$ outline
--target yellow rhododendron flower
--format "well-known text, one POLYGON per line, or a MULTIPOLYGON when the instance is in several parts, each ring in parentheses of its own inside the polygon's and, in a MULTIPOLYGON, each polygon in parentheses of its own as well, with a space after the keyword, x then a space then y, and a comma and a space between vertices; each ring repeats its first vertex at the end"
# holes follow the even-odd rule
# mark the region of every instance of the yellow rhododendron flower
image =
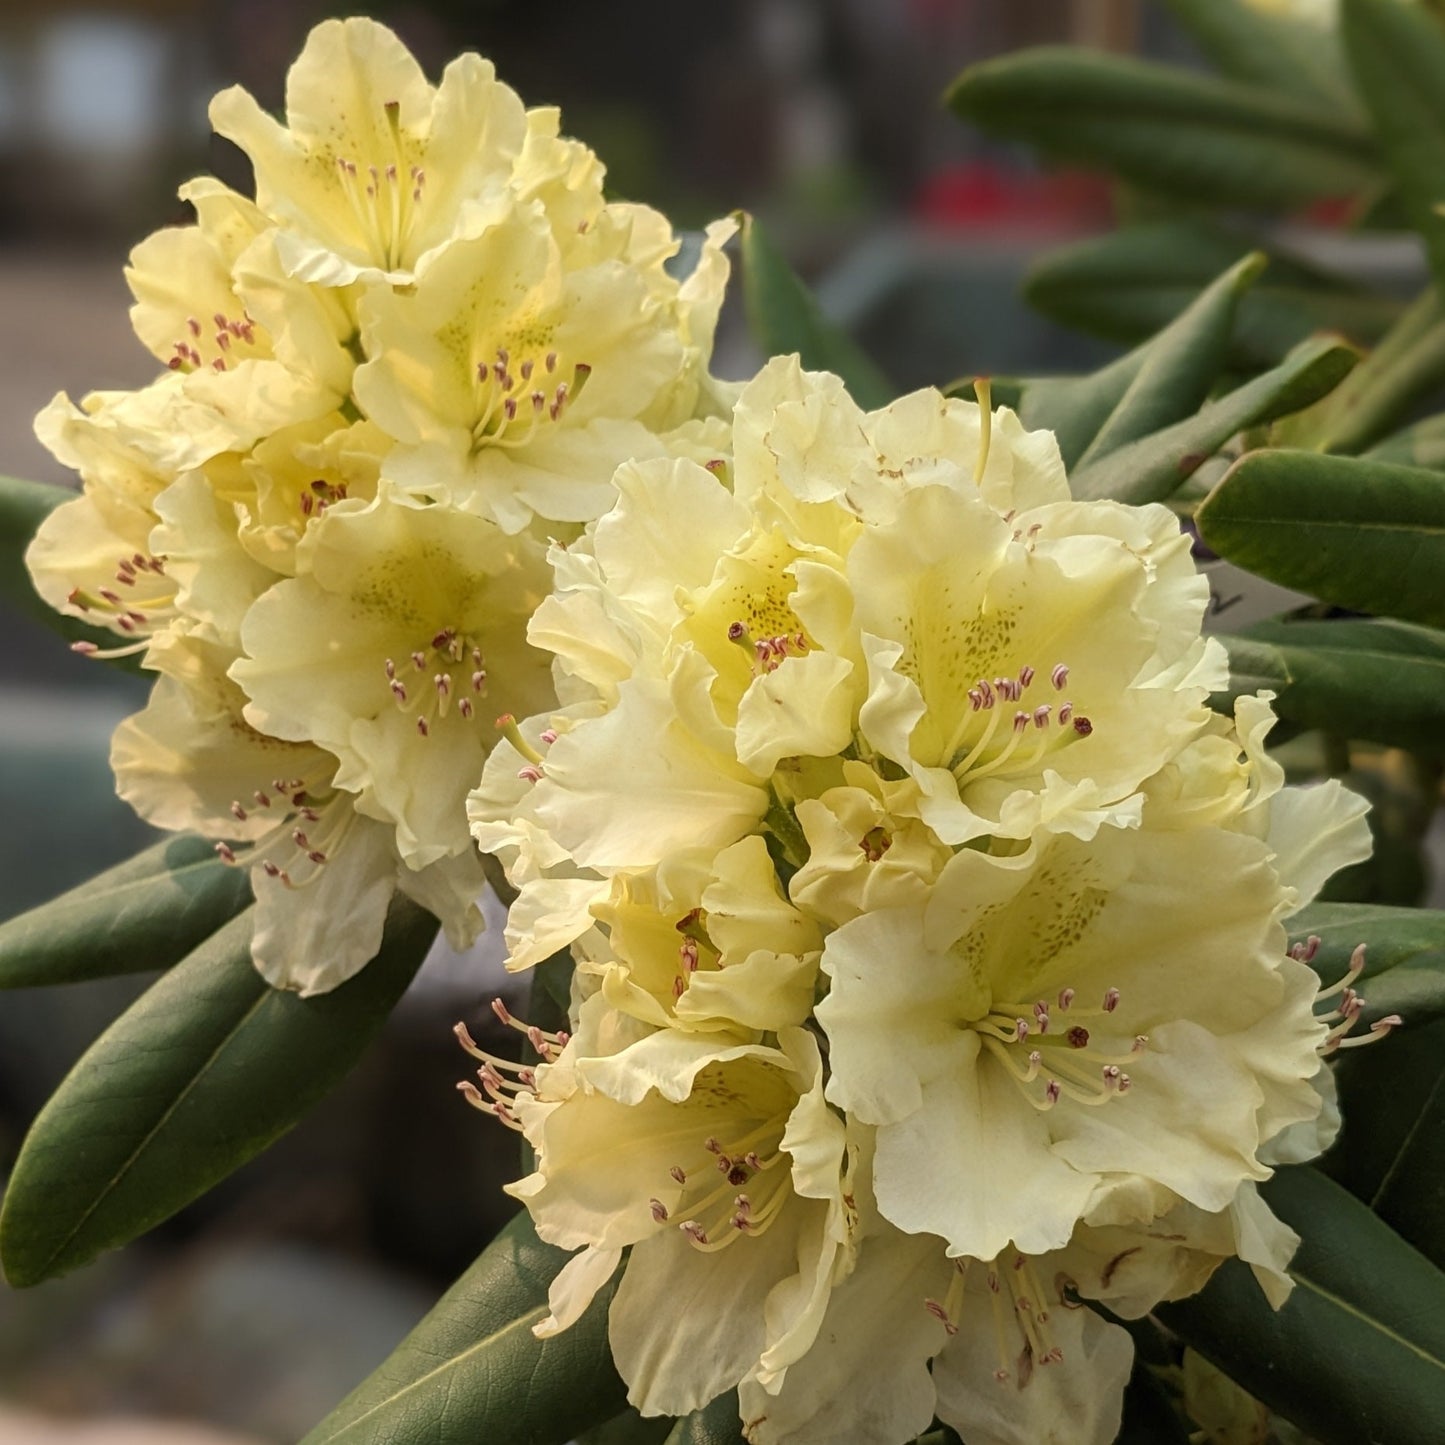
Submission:
MULTIPOLYGON (((1207 724, 1207 691, 1223 681, 1222 653, 1198 632, 1208 592, 1167 509, 1071 502, 1051 436, 1025 433, 1008 412, 985 428, 978 406, 922 392, 865 416, 830 377, 807 374, 782 357, 746 387, 735 412, 731 492, 709 471, 685 460, 625 465, 615 479, 620 500, 583 541, 556 558, 557 586, 532 623, 532 639, 557 655, 568 701, 593 695, 606 711, 557 735, 523 808, 575 864, 600 873, 652 866, 680 846, 724 846, 769 821, 801 867, 810 860, 806 828, 825 826, 815 802, 871 772, 878 837, 908 834, 925 875, 927 852, 988 838, 1023 841, 1040 829, 1089 838, 1103 825, 1137 825, 1145 781, 1207 724)), ((501 773, 472 799, 476 826, 515 814, 519 799, 491 795, 501 773)))
MULTIPOLYGON (((1285 1297, 1294 1239, 1255 1192, 1277 1162, 1317 1154, 1337 1121, 1325 1064, 1361 1012, 1350 976, 1323 992, 1303 945, 1288 950, 1284 923, 1337 870, 1369 853, 1363 804, 1336 784, 1291 789, 1264 750, 1269 701, 1241 697, 1233 721, 1205 706, 1224 678, 1222 651, 1200 635, 1206 595, 1176 517, 1165 509, 1071 500, 1052 437, 928 391, 865 415, 835 380, 774 360, 739 397, 730 453, 708 468, 681 457, 622 466, 614 506, 551 558, 556 584, 531 621, 529 639, 556 659, 559 705, 519 724, 493 752, 468 806, 474 835, 519 888, 506 936, 517 969, 570 943, 575 960, 571 1037, 531 1035, 547 1062, 533 1071, 486 1058, 471 1101, 529 1135, 538 1167, 519 1189, 545 1239, 580 1251, 559 1277, 547 1333, 568 1326, 633 1248, 610 1319, 614 1355, 643 1411, 681 1412, 737 1384, 744 1434, 755 1445, 902 1445, 940 1417, 977 1445, 1106 1445, 1116 1431, 1133 1352, 1127 1333, 1081 1305, 1095 1298, 1127 1318, 1200 1288, 1223 1258, 1247 1260, 1272 1304, 1285 1297), (819 1066, 800 1099, 818 1099, 839 1142, 825 1153, 848 1222, 836 1252, 790 1249, 791 1278, 756 1245, 752 1205, 703 1223, 704 1205, 655 1187, 708 1078, 715 1107, 755 1108, 757 1094, 721 1071, 759 1066, 774 1037, 819 1040, 819 1066), (766 1332, 806 1292, 806 1323, 782 1357, 766 1332)), ((725 1172, 742 1146, 719 1143, 725 1172)), ((715 1182, 707 1204, 733 1208, 715 1182)))
POLYGON ((623 1049, 638 1065, 583 1084, 574 1066, 575 1043, 539 1038, 549 1062, 525 1071, 479 1051, 481 1085, 538 1152, 538 1170, 508 1189, 526 1203, 544 1240, 578 1251, 550 1287, 550 1316, 535 1331, 544 1338, 572 1324, 629 1254, 609 1315, 611 1351, 634 1405, 645 1414, 686 1414, 747 1377, 777 1382, 809 1349, 819 1329, 834 1276, 849 1268, 856 1214, 850 1192, 853 1154, 844 1124, 824 1103, 817 1041, 803 1028, 779 1029, 776 1046, 656 1032, 623 1049))
POLYGON ((679 238, 655 210, 606 201, 599 158, 563 133, 555 108, 528 110, 479 55, 462 55, 433 87, 396 36, 370 19, 318 25, 289 75, 284 125, 236 88, 215 98, 211 121, 253 161, 254 200, 204 177, 181 188, 195 223, 160 230, 134 248, 127 272, 136 334, 165 370, 139 391, 55 400, 36 423, 43 442, 81 475, 85 490, 46 519, 27 556, 37 588, 52 606, 117 633, 115 647, 76 646, 111 657, 136 652, 160 678, 154 702, 116 745, 123 790, 151 820, 185 819, 251 868, 269 902, 256 933, 255 959, 272 982, 313 992, 333 985, 365 962, 394 887, 424 900, 463 941, 474 927, 479 868, 464 809, 504 713, 531 714, 555 701, 548 656, 527 644, 524 625, 551 583, 544 550, 611 505, 615 465, 630 457, 713 459, 726 442, 729 388, 707 374, 734 223, 714 225, 678 275, 679 238), (213 777, 229 729, 241 751, 301 756, 229 795, 213 777), (356 926, 327 935, 327 915, 354 910, 356 926), (276 889, 291 892, 280 927, 276 889))
POLYGON ((252 954, 259 971, 272 985, 309 995, 328 991, 352 976, 376 954, 392 895, 398 888, 438 916, 455 947, 466 947, 482 925, 476 901, 483 882, 479 862, 468 853, 417 869, 399 856, 393 827, 360 814, 354 795, 336 785, 337 758, 307 742, 290 742, 256 731, 244 719, 245 695, 225 674, 235 651, 215 643, 171 635, 153 649, 150 664, 162 671, 146 707, 117 728, 110 755, 120 795, 154 826, 215 838, 222 857, 249 870, 256 900, 252 954))
POLYGON ((394 825, 401 855, 418 867, 472 851, 463 804, 494 739, 497 713, 532 710, 552 694, 547 659, 524 640, 524 623, 544 593, 547 581, 542 549, 528 537, 509 537, 484 518, 425 503, 404 492, 385 486, 371 502, 341 500, 311 525, 297 549, 298 576, 277 581, 248 609, 240 634, 245 655, 229 671, 250 699, 244 711, 251 725, 270 736, 318 744, 338 759, 337 785, 355 794, 361 812, 394 825))

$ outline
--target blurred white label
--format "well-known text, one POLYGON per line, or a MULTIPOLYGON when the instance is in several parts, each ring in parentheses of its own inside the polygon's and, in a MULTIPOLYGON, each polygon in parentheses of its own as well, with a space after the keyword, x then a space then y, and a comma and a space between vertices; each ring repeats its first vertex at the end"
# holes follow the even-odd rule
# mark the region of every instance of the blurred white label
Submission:
POLYGON ((1248 573, 1223 558, 1195 558, 1198 569, 1209 581, 1210 599, 1202 628, 1206 633, 1235 632, 1249 625, 1316 601, 1309 596, 1275 584, 1248 573))

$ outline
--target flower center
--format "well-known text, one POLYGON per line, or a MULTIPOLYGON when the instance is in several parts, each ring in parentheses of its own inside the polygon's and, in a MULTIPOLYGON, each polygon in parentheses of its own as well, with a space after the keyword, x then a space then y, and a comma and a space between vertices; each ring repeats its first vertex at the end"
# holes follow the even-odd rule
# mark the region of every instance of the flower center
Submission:
POLYGON ((348 490, 346 482, 330 483, 323 478, 318 478, 311 481, 307 487, 301 489, 298 494, 298 505, 300 513, 304 518, 322 515, 331 504, 348 499, 348 490))
POLYGON ((325 780, 327 774, 272 780, 269 787, 257 787, 246 801, 232 800, 230 811, 239 823, 263 817, 269 825, 258 837, 240 847, 217 841, 214 849, 228 866, 260 866, 266 875, 289 888, 302 888, 314 883, 327 863, 335 856, 356 816, 349 795, 333 790, 325 780))
MULTIPOLYGON (((1063 1350, 1053 1342, 1050 1326, 1049 1299, 1030 1258, 1016 1252, 1010 1260, 998 1257, 984 1265, 984 1284, 990 1299, 998 1363, 993 1372, 995 1380, 1004 1384, 1016 1373, 1019 1389, 1027 1385, 1035 1364, 1045 1365, 1062 1362, 1063 1350), (1010 1343, 1010 1335, 1018 1342, 1017 1352, 1010 1343)), ((956 1271, 943 1302, 928 1298, 923 1303, 930 1314, 941 1321, 950 1337, 957 1333, 971 1261, 961 1257, 952 1261, 956 1271)), ((1067 1298, 1060 1292, 1059 1301, 1068 1306, 1067 1298)))
POLYGON ((384 107, 393 158, 383 163, 360 166, 349 158, 337 157, 336 166, 341 189, 364 236, 369 240, 371 252, 387 270, 400 267, 425 194, 427 176, 421 166, 410 161, 400 127, 398 102, 388 102, 384 107))
POLYGON ((474 446, 523 447, 530 442, 544 423, 556 423, 581 392, 592 370, 588 364, 579 362, 571 366, 570 375, 554 349, 535 356, 517 357, 515 366, 509 349, 499 346, 492 361, 481 360, 476 363, 477 419, 473 427, 474 446))
POLYGON ((192 316, 187 319, 187 333, 173 344, 173 353, 166 363, 170 370, 189 373, 207 366, 218 372, 224 372, 231 366, 253 355, 269 356, 269 350, 263 341, 258 341, 255 322, 244 309, 238 319, 219 312, 211 318, 213 329, 210 336, 199 318, 192 316))
POLYGON ((677 1220, 679 1229, 699 1252, 718 1252, 746 1236, 759 1236, 770 1228, 791 1195, 791 1178, 786 1156, 779 1147, 785 1120, 772 1119, 727 1144, 709 1135, 701 1143, 690 1170, 677 1163, 668 1170, 672 1186, 662 1191, 674 1201, 671 1208, 656 1196, 648 1200, 652 1218, 658 1225, 677 1220))
POLYGON ((69 603, 87 613, 94 613, 105 626, 140 640, 120 648, 103 650, 89 642, 73 642, 72 650, 92 657, 117 658, 145 650, 151 635, 164 629, 175 617, 175 587, 165 577, 165 558, 137 552, 118 559, 114 577, 115 587, 105 586, 93 592, 76 587, 68 594, 69 603))
POLYGON ((756 677, 776 670, 786 658, 806 655, 812 649, 804 631, 791 631, 772 636, 754 639, 741 620, 730 623, 727 632, 728 641, 742 649, 749 659, 752 675, 756 677))
POLYGON ((415 727, 420 737, 428 737, 435 726, 454 711, 463 721, 470 722, 476 713, 472 697, 486 695, 487 677, 483 654, 467 633, 448 625, 437 632, 426 646, 413 651, 401 665, 388 656, 383 667, 387 683, 397 710, 415 717, 415 727))
POLYGON ((1098 1009, 1075 1007, 1076 991, 1066 986, 1052 1004, 1042 999, 1029 1004, 995 1000, 987 1014, 966 1024, 979 1036, 982 1046, 999 1061, 1033 1107, 1041 1111, 1052 1109, 1063 1097, 1093 1107, 1128 1093, 1133 1081, 1120 1065, 1145 1051, 1148 1041, 1145 1035, 1135 1035, 1130 1050, 1120 1053, 1099 1045, 1081 1020, 1111 1016, 1119 1006, 1120 994, 1116 988, 1106 990, 1098 1009), (1041 1077, 1044 1081, 1042 1091, 1033 1087, 1041 1077))
POLYGON ((700 906, 692 909, 675 923, 676 931, 683 936, 678 950, 680 967, 673 981, 672 991, 674 999, 680 999, 687 988, 692 976, 705 964, 710 971, 720 966, 720 954, 707 933, 707 914, 700 906))
MULTIPOLYGON (((1089 718, 1075 714, 1072 702, 1041 703, 1032 708, 1017 707, 1037 675, 1034 667, 1025 664, 1016 677, 981 678, 968 691, 969 709, 962 713, 943 755, 951 760, 947 764, 961 785, 987 777, 1026 774, 1036 771, 1046 757, 1093 733, 1089 718)), ((1064 691, 1070 668, 1061 662, 1050 669, 1050 681, 1056 692, 1064 691)))

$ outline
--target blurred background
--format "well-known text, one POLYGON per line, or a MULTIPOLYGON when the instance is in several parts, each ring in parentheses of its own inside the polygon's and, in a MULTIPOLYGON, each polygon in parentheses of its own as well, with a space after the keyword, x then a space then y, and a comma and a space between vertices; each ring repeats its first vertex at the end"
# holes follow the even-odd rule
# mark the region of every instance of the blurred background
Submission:
MULTIPOLYGON (((1092 367, 1111 352, 1032 315, 1016 297, 1021 272, 1036 253, 1110 224, 1113 198, 1103 179, 1037 170, 1022 151, 979 138, 943 111, 941 92, 966 64, 1022 45, 1061 41, 1188 60, 1188 46, 1161 10, 1139 0, 736 0, 689 6, 673 0, 458 0, 339 8, 306 0, 113 0, 110 4, 6 1, 0 12, 0 473, 65 483, 69 478, 32 438, 31 418, 54 393, 142 385, 155 365, 129 333, 122 265, 129 247, 155 228, 188 220, 174 193, 186 178, 209 170, 246 189, 245 159, 208 132, 207 99, 232 82, 279 108, 286 69, 315 21, 364 10, 393 25, 434 77, 458 50, 481 49, 528 104, 559 103, 566 128, 604 156, 614 196, 648 202, 689 228, 740 206, 759 213, 833 316, 847 323, 901 387, 945 381, 960 370, 1037 373, 1092 367)), ((482 1247, 509 1209, 498 1185, 518 1171, 514 1138, 460 1106, 452 1086, 465 1070, 449 1029, 459 1016, 476 1022, 498 984, 494 957, 461 959, 435 954, 360 1071, 297 1131, 152 1236, 74 1276, 23 1294, 0 1290, 0 1442, 180 1445, 294 1441, 372 1369, 482 1247)), ((8 821, 0 867, 0 917, 47 899, 146 843, 146 831, 113 796, 105 752, 114 723, 144 700, 144 683, 69 654, 51 634, 11 617, 0 659, 0 804, 8 821)), ((29 1120, 85 1047, 150 977, 0 996, 0 1167, 8 1167, 29 1120)), ((758 365, 732 305, 720 331, 717 371, 741 377, 758 365)))

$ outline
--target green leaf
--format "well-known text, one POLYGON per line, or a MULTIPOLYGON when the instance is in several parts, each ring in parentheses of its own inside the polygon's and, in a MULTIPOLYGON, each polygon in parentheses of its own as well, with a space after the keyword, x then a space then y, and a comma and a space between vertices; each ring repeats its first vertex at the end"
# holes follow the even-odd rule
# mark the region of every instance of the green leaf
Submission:
POLYGON ((1445 1018, 1419 1028, 1412 1019, 1386 1041, 1344 1054, 1335 1068, 1345 1123, 1341 1138, 1324 1160, 1327 1171, 1437 1266, 1445 1270, 1445 1018))
MULTIPOLYGON (((1121 342, 1134 343, 1153 336, 1181 312, 1215 276, 1259 248, 1250 239, 1201 220, 1175 220, 1112 231, 1047 253, 1026 275, 1023 294, 1032 306, 1063 324, 1121 342)), ((1265 274, 1240 297, 1226 362, 1235 369, 1254 370, 1276 364, 1289 349, 1318 331, 1331 331, 1360 346, 1375 343, 1398 319, 1404 307, 1396 298, 1376 295, 1271 249, 1265 274)))
POLYGON ((1336 619, 1332 620, 1272 620, 1249 627, 1242 634, 1220 636, 1230 656, 1230 689, 1215 704, 1230 712, 1234 698, 1266 688, 1276 691, 1275 709, 1281 717, 1306 728, 1317 728, 1341 737, 1368 740, 1422 752, 1445 751, 1445 632, 1387 620, 1336 619))
POLYGON ((1213 282, 1185 312, 1150 343, 1132 380, 1078 459, 1077 468, 1084 471, 1133 442, 1137 442, 1198 411, 1221 371, 1238 298, 1258 277, 1266 263, 1263 255, 1252 252, 1213 282))
POLYGON ((1390 436, 1369 449, 1362 455, 1379 461, 1445 470, 1445 414, 1429 417, 1390 436))
MULTIPOLYGON (((1361 943, 1367 944, 1366 970, 1356 986, 1365 1004, 1361 1026, 1390 1013, 1401 1013, 1411 1031, 1445 1016, 1445 911, 1374 905, 1313 903, 1288 920, 1291 938, 1319 937, 1321 943, 1312 964, 1326 985, 1332 985, 1345 974, 1354 948, 1361 943)), ((1382 1043, 1383 1056, 1389 1056, 1395 1048, 1394 1038, 1386 1049, 1382 1043)))
POLYGON ((517 1216, 381 1366, 304 1439, 304 1445, 561 1445, 582 1429, 616 1415, 625 1405, 625 1390, 612 1365, 607 1339, 607 1312, 613 1287, 605 1287, 577 1323, 553 1338, 538 1341, 531 1329, 548 1315, 547 1290, 569 1255, 539 1241, 526 1213, 517 1216))
POLYGON ((1264 263, 1262 257, 1251 252, 1211 282, 1163 331, 1118 360, 1087 376, 1025 381, 1017 407, 1026 426, 1054 430, 1066 465, 1071 469, 1194 413, 1207 396, 1221 367, 1239 299, 1256 278, 1264 263))
POLYGON ((1165 1323, 1255 1397, 1326 1445, 1443 1445, 1445 1431, 1445 1276, 1350 1194, 1312 1168, 1282 1168, 1262 1189, 1275 1212, 1301 1235, 1303 1241, 1289 1271, 1297 1286, 1282 1311, 1273 1312, 1246 1266, 1228 1261, 1199 1296, 1160 1307, 1156 1313, 1165 1323))
POLYGON ((1374 148, 1365 131, 1349 117, 1271 90, 1114 55, 1046 46, 978 64, 963 73, 947 97, 954 112, 988 132, 1026 141, 1051 156, 1106 169, 1133 183, 1182 197, 1195 204, 1243 205, 1270 210, 1296 207, 1324 198, 1355 195, 1379 184, 1374 148))
POLYGON ((770 356, 798 352, 806 369, 831 371, 841 377, 858 404, 867 411, 883 406, 897 395, 897 390, 847 334, 824 318, 816 300, 785 260, 756 218, 742 213, 741 249, 745 303, 750 329, 764 354, 770 356))
POLYGON ((11 1285, 26 1286, 68 1272, 156 1225, 265 1148, 330 1092, 357 1062, 411 980, 436 930, 432 918, 410 903, 398 902, 390 913, 380 955, 355 978, 327 995, 306 999, 269 988, 250 962, 251 909, 232 921, 159 980, 90 1047, 37 1117, 21 1149, 0 1212, 0 1262, 11 1285))
POLYGON ((1201 537, 1214 551, 1262 577, 1341 607, 1438 626, 1445 624, 1445 477, 1435 471, 1391 466, 1361 459, 1270 449, 1245 455, 1195 513, 1201 537))
POLYGON ((1196 414, 1087 463, 1070 477, 1071 490, 1077 499, 1110 498, 1138 505, 1167 498, 1206 460, 1234 435, 1302 409, 1326 394, 1346 376, 1357 360, 1355 352, 1324 337, 1302 343, 1274 368, 1206 405, 1196 414))
POLYGON ((666 1417, 644 1417, 630 1408, 612 1419, 585 1431, 578 1436, 576 1445, 663 1445, 672 1429, 674 1422, 666 1417))
POLYGON ((1438 211, 1445 189, 1445 27, 1421 7, 1396 0, 1342 0, 1340 29, 1359 90, 1371 115, 1386 162, 1398 180, 1411 220, 1424 239, 1438 286, 1445 285, 1445 219, 1438 211))
POLYGON ((0 925, 0 988, 57 984, 169 967, 245 907, 252 891, 245 870, 223 865, 206 839, 172 836, 51 901, 0 925))
POLYGON ((1345 69, 1337 36, 1326 26, 1292 18, 1287 12, 1273 13, 1245 0, 1165 0, 1165 4, 1188 30, 1214 65, 1232 79, 1294 94, 1303 101, 1329 108, 1344 108, 1358 114, 1358 102, 1345 69))
MULTIPOLYGON (((114 632, 89 626, 54 611, 34 592, 23 557, 40 524, 55 508, 79 495, 70 489, 0 476, 0 599, 25 615, 62 634, 69 642, 88 641, 103 649, 118 646, 122 642, 114 632)), ((113 660, 115 664, 133 672, 140 668, 135 656, 113 660)))
POLYGON ((676 1426, 666 1438, 666 1445, 744 1445, 736 1391, 730 1391, 715 1399, 702 1409, 677 1422, 676 1426))
POLYGON ((1435 392, 1445 380, 1445 302, 1433 287, 1411 304, 1354 371, 1328 398, 1296 420, 1276 439, 1280 444, 1348 454, 1358 453, 1384 437, 1411 413, 1421 399, 1435 392))

